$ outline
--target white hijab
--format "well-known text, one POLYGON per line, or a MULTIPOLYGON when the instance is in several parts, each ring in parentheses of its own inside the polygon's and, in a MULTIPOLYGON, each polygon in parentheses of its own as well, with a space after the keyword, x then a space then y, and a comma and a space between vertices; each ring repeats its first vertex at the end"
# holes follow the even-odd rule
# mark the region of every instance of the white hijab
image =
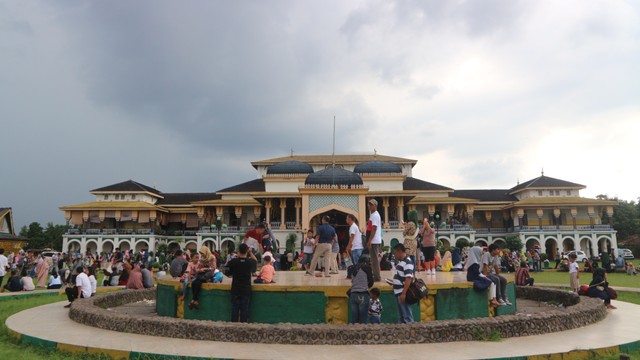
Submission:
POLYGON ((465 270, 466 270, 471 266, 474 264, 480 264, 483 253, 483 248, 480 246, 475 246, 470 249, 467 260, 465 266, 465 270))

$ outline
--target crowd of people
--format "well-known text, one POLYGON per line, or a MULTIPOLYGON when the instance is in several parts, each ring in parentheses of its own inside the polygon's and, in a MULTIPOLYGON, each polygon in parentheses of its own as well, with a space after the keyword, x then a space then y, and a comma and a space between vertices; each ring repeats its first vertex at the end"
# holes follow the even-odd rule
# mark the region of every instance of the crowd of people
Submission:
MULTIPOLYGON (((372 286, 381 280, 381 270, 394 270, 392 279, 386 280, 392 286, 400 323, 414 322, 411 306, 405 301, 409 286, 419 271, 428 276, 441 272, 466 271, 466 277, 477 291, 488 290, 490 305, 495 307, 513 305, 507 294, 507 280, 502 274, 515 272, 515 284, 519 286, 533 286, 535 281, 530 272, 542 271, 542 255, 536 248, 518 252, 502 249, 495 243, 488 246, 456 247, 444 249, 444 256, 437 250, 434 226, 426 218, 419 226, 411 221, 404 223, 403 242, 394 246, 391 252, 382 254, 382 225, 375 198, 368 202, 369 218, 362 232, 355 215, 347 215, 348 237, 343 247, 339 246, 338 235, 328 216, 323 216, 316 231, 308 230, 300 245, 300 252, 288 251, 281 255, 277 252, 275 238, 267 225, 259 224, 246 233, 236 253, 230 251, 224 262, 221 255, 203 245, 196 254, 178 249, 165 257, 143 250, 138 253, 119 249, 97 257, 90 253, 53 253, 50 257, 39 253, 22 251, 5 256, 4 250, 0 248, 0 285, 5 275, 11 274, 1 290, 14 292, 64 288, 70 304, 77 298, 88 298, 97 292, 97 274, 103 274, 102 286, 123 286, 130 290, 152 288, 156 281, 155 268, 159 277, 167 274, 183 283, 183 300, 191 287, 191 299, 188 304, 189 309, 198 311, 202 284, 209 282, 222 282, 224 275, 231 277, 232 321, 248 322, 252 284, 274 284, 276 272, 282 270, 302 270, 307 276, 330 277, 345 269, 351 285, 348 295, 352 323, 380 323, 383 311, 379 288, 372 286)), ((609 309, 616 309, 610 304, 616 295, 608 284, 607 272, 622 267, 630 276, 638 273, 632 264, 619 257, 614 259, 603 258, 603 267, 598 267, 597 262, 587 261, 582 271, 576 261, 576 254, 572 253, 564 260, 558 251, 556 266, 568 270, 570 287, 578 294, 601 298, 609 309), (592 272, 593 278, 589 285, 580 285, 580 272, 592 272)))

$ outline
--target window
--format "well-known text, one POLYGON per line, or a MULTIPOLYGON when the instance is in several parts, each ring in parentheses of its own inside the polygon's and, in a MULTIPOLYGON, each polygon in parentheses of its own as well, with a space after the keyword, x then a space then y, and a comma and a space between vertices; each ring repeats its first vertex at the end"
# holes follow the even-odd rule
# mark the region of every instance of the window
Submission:
POLYGON ((135 200, 136 199, 136 195, 134 194, 131 195, 131 200, 135 200))
POLYGON ((542 190, 538 190, 538 196, 542 196, 543 195, 543 191, 542 190))
POLYGON ((568 196, 572 195, 571 190, 566 190, 566 195, 568 196))
POLYGON ((109 195, 104 195, 104 200, 108 200, 109 199, 109 195))
POLYGON ((555 190, 555 195, 558 196, 560 195, 560 191, 559 190, 555 190))

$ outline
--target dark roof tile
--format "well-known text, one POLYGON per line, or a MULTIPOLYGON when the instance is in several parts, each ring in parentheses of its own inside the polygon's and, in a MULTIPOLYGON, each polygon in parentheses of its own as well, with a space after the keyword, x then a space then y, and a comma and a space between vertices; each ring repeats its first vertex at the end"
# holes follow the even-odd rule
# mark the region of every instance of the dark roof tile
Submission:
POLYGON ((510 189, 508 193, 513 193, 522 190, 526 188, 550 188, 557 187, 568 188, 566 187, 575 188, 586 188, 586 186, 579 184, 566 181, 549 177, 543 175, 539 177, 520 184, 510 189))
POLYGON ((105 192, 112 191, 125 192, 129 191, 134 192, 147 192, 158 195, 162 196, 162 192, 158 190, 132 180, 128 180, 123 182, 91 190, 91 192, 105 192))
POLYGON ((236 185, 217 191, 217 193, 232 192, 265 192, 265 184, 263 179, 256 179, 247 182, 236 185))
POLYGON ((519 200, 514 196, 509 194, 509 189, 474 189, 472 190, 456 190, 449 196, 463 198, 476 199, 482 202, 513 202, 519 200))
POLYGON ((453 190, 453 189, 440 185, 428 182, 415 178, 411 177, 407 177, 403 183, 403 190, 416 190, 431 191, 436 190, 445 191, 449 191, 453 190))
POLYGON ((163 193, 164 198, 159 200, 156 204, 159 205, 179 205, 188 204, 199 201, 216 200, 221 198, 221 195, 214 193, 163 193))

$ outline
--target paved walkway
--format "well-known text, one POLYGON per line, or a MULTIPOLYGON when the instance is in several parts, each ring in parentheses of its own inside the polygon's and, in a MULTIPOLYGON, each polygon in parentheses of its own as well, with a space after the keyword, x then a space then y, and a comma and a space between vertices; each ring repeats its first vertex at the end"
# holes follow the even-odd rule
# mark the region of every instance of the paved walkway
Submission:
MULTIPOLYGON (((536 288, 537 287, 559 288, 569 288, 568 284, 543 283, 535 283, 536 288)), ((617 291, 640 293, 640 288, 625 287, 615 286, 615 285, 610 287, 614 288, 617 291)))
POLYGON ((610 311, 609 316, 599 323, 582 328, 553 334, 504 339, 498 342, 466 342, 406 345, 351 345, 337 346, 287 345, 215 342, 155 337, 114 332, 81 325, 69 319, 68 310, 63 308, 66 302, 55 303, 26 310, 10 317, 6 322, 8 328, 24 341, 43 346, 74 352, 103 352, 115 358, 133 358, 140 355, 160 354, 174 356, 206 358, 255 359, 289 358, 303 356, 305 360, 346 358, 355 359, 370 359, 374 358, 395 359, 420 356, 441 357, 451 359, 495 359, 507 357, 514 359, 531 359, 537 355, 570 353, 571 358, 583 358, 589 355, 632 351, 640 348, 640 334, 637 330, 637 325, 640 321, 640 305, 614 301, 618 309, 610 311))

